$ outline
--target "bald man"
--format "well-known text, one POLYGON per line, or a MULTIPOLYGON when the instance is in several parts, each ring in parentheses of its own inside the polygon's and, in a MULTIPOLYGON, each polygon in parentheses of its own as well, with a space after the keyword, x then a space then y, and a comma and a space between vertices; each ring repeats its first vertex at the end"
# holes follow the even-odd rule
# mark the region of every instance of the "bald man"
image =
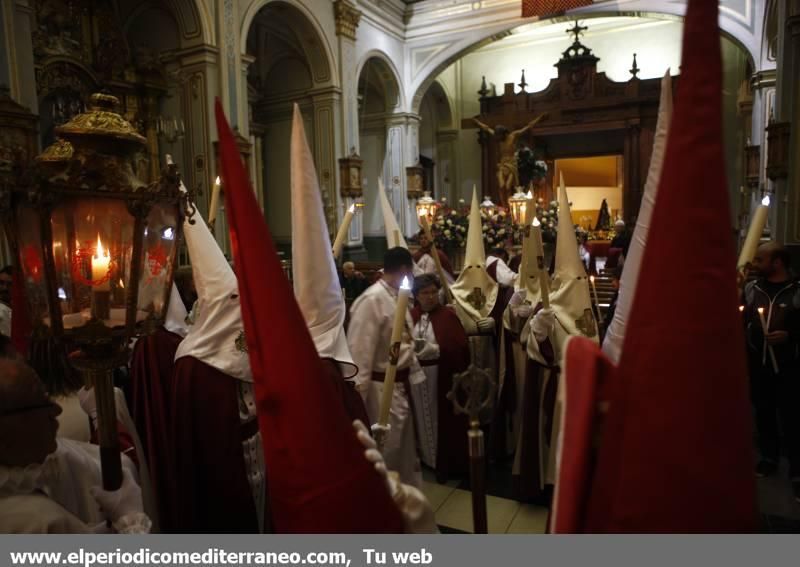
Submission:
POLYGON ((753 261, 753 268, 758 278, 744 287, 745 317, 752 401, 755 409, 758 444, 761 458, 756 467, 756 475, 761 478, 777 473, 781 447, 785 448, 790 467, 789 472, 795 500, 800 501, 800 387, 798 357, 800 345, 800 287, 790 272, 790 257, 787 249, 773 241, 760 246, 753 261), (758 310, 762 309, 766 333, 758 310))
POLYGON ((135 479, 136 469, 131 461, 123 457, 123 484, 117 492, 107 492, 100 489, 101 475, 98 448, 89 444, 57 438, 58 422, 56 418, 61 412, 61 407, 50 399, 36 373, 18 358, 0 358, 0 533, 107 533, 106 520, 110 520, 117 533, 149 533, 151 522, 143 512, 141 491, 135 479))

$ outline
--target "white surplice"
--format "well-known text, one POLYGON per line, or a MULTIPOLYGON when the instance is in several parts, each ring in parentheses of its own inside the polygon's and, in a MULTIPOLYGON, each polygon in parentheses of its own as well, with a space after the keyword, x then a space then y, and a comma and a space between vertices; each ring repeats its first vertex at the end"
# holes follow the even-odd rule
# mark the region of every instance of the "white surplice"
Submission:
MULTIPOLYGON (((438 409, 437 405, 438 365, 422 366, 427 379, 423 382, 412 386, 412 394, 414 402, 414 408, 415 424, 417 428, 420 452, 423 463, 430 467, 435 468, 436 462, 438 431, 438 409)), ((438 345, 428 313, 423 313, 413 329, 413 339, 424 339, 429 344, 438 345)), ((438 355, 434 353, 432 357, 438 359, 438 355)), ((423 356, 419 356, 421 361, 423 356)))

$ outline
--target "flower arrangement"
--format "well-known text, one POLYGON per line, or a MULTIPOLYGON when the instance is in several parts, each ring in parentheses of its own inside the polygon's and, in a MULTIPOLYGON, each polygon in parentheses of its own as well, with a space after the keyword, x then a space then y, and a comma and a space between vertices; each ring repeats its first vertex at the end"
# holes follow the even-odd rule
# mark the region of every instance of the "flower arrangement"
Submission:
POLYGON ((520 185, 526 187, 531 183, 535 185, 542 179, 546 177, 548 168, 546 162, 537 158, 536 154, 530 147, 524 146, 517 150, 515 154, 520 185))
POLYGON ((543 242, 555 242, 558 228, 558 204, 556 200, 545 203, 543 198, 539 198, 537 201, 536 213, 537 217, 541 223, 542 238, 543 242))
POLYGON ((438 209, 431 228, 436 246, 443 250, 447 250, 465 246, 467 233, 468 221, 468 211, 463 208, 452 208, 443 203, 438 209))
POLYGON ((493 214, 489 215, 486 211, 481 210, 482 233, 484 242, 490 247, 494 247, 501 246, 504 242, 514 239, 515 233, 510 213, 507 208, 499 206, 494 209, 493 214))

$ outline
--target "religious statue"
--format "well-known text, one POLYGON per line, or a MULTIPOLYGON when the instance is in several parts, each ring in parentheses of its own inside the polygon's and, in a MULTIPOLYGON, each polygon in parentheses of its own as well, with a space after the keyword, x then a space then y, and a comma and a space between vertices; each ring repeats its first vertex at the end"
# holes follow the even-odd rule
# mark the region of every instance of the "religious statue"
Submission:
POLYGON ((499 150, 499 159, 497 165, 497 174, 499 198, 501 203, 505 205, 519 183, 519 179, 516 157, 517 142, 520 137, 538 123, 547 114, 542 114, 531 121, 524 127, 518 130, 510 131, 505 126, 499 125, 493 129, 476 118, 472 118, 480 129, 497 139, 499 150))

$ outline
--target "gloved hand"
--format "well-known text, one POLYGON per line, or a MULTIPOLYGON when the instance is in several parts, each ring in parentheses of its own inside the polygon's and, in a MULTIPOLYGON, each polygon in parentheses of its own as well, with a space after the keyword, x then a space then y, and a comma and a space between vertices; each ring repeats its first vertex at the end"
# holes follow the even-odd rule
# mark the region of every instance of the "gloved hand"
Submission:
POLYGON ((417 353, 418 360, 434 360, 439 358, 440 354, 440 349, 438 344, 434 343, 426 342, 422 349, 417 353))
POLYGON ((90 492, 99 505, 103 513, 113 524, 118 533, 148 533, 152 524, 143 511, 143 502, 141 489, 128 469, 123 469, 123 476, 122 483, 119 489, 115 491, 106 491, 98 486, 91 487, 90 492))
POLYGON ((95 393, 93 387, 91 388, 82 387, 77 394, 80 406, 90 418, 93 426, 97 429, 97 420, 98 416, 95 393))
POLYGON ((487 317, 477 321, 477 327, 479 332, 483 334, 488 334, 494 331, 495 327, 495 321, 491 317, 487 317))
POLYGON ((359 420, 355 420, 353 424, 357 437, 365 449, 365 456, 385 480, 389 493, 402 515, 406 533, 439 533, 433 509, 429 502, 422 492, 414 487, 401 483, 396 472, 387 470, 383 456, 377 449, 376 442, 369 434, 365 425, 359 420))
POLYGON ((514 293, 509 301, 509 305, 513 307, 519 306, 523 304, 526 299, 527 295, 527 290, 523 288, 518 290, 514 293))
POLYGON ((533 307, 529 304, 524 303, 517 306, 511 306, 511 310, 514 315, 519 318, 524 320, 530 317, 533 312, 533 307))
POLYGON ((552 332, 555 325, 555 316, 554 311, 550 308, 543 308, 534 315, 529 324, 530 324, 531 330, 537 342, 542 343, 552 332))
POLYGON ((354 420, 353 425, 356 432, 356 437, 365 449, 364 455, 368 462, 372 463, 375 469, 381 476, 385 482, 390 495, 394 498, 398 488, 398 483, 395 474, 394 478, 390 476, 382 454, 378 451, 376 441, 369 433, 365 425, 359 420, 354 420))

